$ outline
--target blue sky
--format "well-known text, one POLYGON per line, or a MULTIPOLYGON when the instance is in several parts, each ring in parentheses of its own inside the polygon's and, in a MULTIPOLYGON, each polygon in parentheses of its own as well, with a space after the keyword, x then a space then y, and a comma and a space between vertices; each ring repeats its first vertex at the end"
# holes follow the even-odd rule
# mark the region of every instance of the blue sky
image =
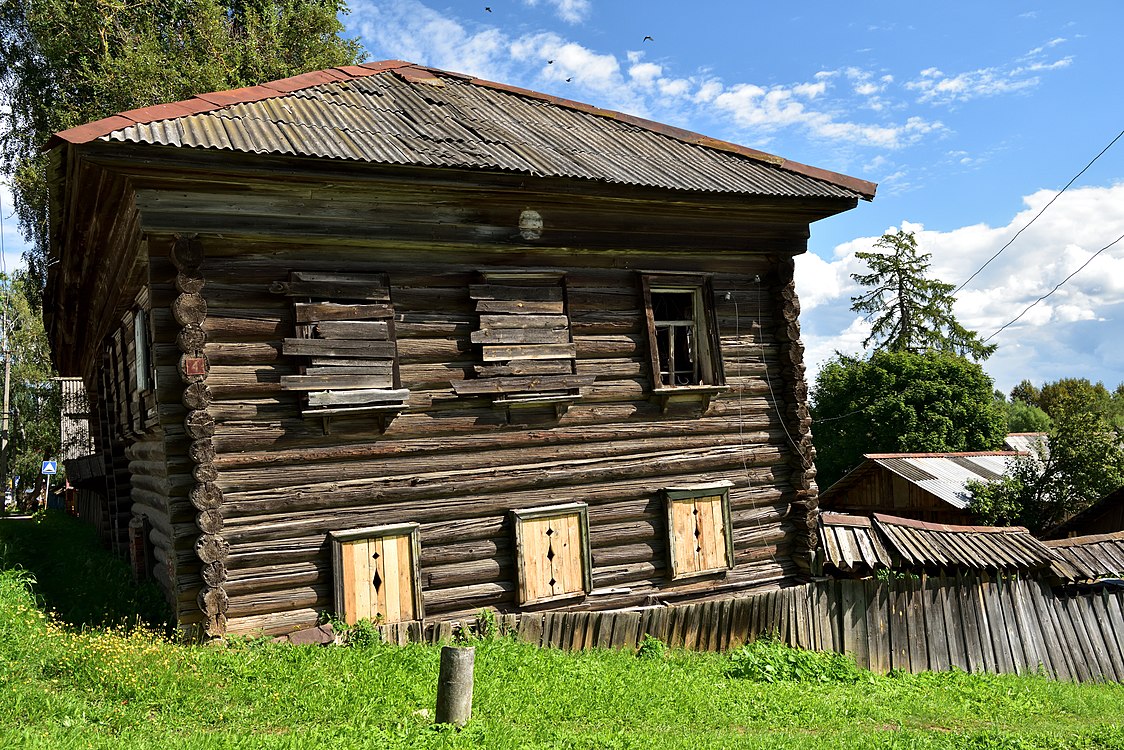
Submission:
MULTIPOLYGON (((369 59, 403 59, 496 80, 636 114, 880 183, 875 202, 813 225, 809 253, 797 260, 804 336, 810 373, 835 350, 856 353, 866 335, 865 324, 848 310, 856 290, 848 275, 863 270, 853 257, 886 231, 900 227, 915 231, 937 278, 959 285, 1006 242, 1124 127, 1122 87, 1124 3, 1102 1, 1075 3, 782 3, 591 0, 353 0, 346 29, 364 43, 369 59)), ((988 336, 1124 232, 1124 143, 1123 138, 959 295, 956 311, 962 322, 988 336)), ((1124 379, 1124 245, 1122 241, 994 339, 1001 348, 984 366, 1004 391, 1025 377, 1039 383, 1065 376, 1089 377, 1113 387, 1124 379)), ((11 198, 1 193, 9 268, 23 246, 10 218, 11 198)))

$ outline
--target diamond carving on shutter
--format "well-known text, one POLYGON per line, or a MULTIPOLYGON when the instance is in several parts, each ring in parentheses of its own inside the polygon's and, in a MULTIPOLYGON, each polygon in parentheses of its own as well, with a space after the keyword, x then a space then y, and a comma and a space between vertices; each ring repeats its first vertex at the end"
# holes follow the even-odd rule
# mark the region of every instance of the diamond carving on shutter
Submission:
POLYGON ((510 419, 511 407, 553 406, 556 417, 581 396, 580 388, 594 382, 595 376, 577 375, 575 366, 576 348, 572 341, 565 301, 564 274, 560 272, 504 271, 481 272, 482 283, 471 285, 469 290, 479 316, 479 327, 471 336, 471 342, 480 346, 482 364, 475 366, 476 378, 452 383, 453 389, 460 396, 482 396, 490 398, 494 406, 507 408, 510 419))
POLYGON ((419 556, 419 524, 398 524, 331 533, 336 614, 350 625, 362 619, 383 623, 390 623, 422 619, 424 615, 418 564, 419 556))
POLYGON ((283 339, 282 354, 304 358, 300 375, 281 376, 281 389, 302 392, 303 416, 310 417, 373 412, 382 419, 405 409, 409 391, 399 387, 397 351, 394 330, 394 312, 386 274, 340 274, 293 271, 288 282, 275 282, 270 290, 292 298, 296 326, 295 337, 283 339))
POLYGON ((538 603, 583 596, 591 590, 591 564, 588 539, 588 525, 587 506, 582 502, 561 505, 517 510, 513 511, 516 543, 518 583, 518 599, 520 604, 538 603))
POLYGON ((671 578, 676 579, 721 572, 733 567, 733 549, 727 483, 717 483, 683 488, 667 488, 663 492, 667 506, 670 566, 671 578))

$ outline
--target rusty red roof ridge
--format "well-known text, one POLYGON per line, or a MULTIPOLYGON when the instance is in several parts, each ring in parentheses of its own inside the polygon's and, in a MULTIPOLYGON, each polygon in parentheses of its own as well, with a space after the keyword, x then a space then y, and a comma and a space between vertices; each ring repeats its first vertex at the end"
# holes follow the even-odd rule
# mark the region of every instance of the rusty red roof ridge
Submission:
POLYGON ((944 524, 900 517, 879 513, 873 513, 872 517, 880 523, 938 532, 965 533, 986 533, 990 534, 1005 533, 1029 534, 1029 530, 1022 526, 999 527, 989 526, 977 526, 944 524))
POLYGON ((863 454, 864 459, 873 460, 878 460, 898 458, 940 458, 963 457, 1020 456, 1030 455, 1025 451, 1009 451, 985 451, 914 453, 897 453, 863 454))
POLYGON ((83 144, 130 126, 215 111, 237 104, 254 102, 283 96, 319 85, 391 72, 410 84, 432 84, 442 77, 455 78, 471 84, 537 100, 556 106, 624 123, 689 144, 737 155, 857 192, 865 199, 872 200, 878 187, 875 183, 791 160, 752 148, 713 138, 691 131, 613 110, 532 90, 400 60, 384 60, 309 72, 253 86, 200 94, 182 101, 157 104, 126 111, 53 134, 44 148, 49 149, 62 143, 83 144))

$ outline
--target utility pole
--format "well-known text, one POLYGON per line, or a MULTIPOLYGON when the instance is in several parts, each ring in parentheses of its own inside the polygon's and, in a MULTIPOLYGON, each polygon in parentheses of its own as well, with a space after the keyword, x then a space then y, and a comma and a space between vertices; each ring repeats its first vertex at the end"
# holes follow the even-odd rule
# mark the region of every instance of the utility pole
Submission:
POLYGON ((8 489, 10 442, 9 438, 10 420, 10 392, 11 358, 10 334, 7 313, 8 308, 7 299, 0 298, 0 325, 3 337, 4 375, 3 410, 0 414, 0 494, 4 497, 0 501, 0 506, 6 507, 6 501, 8 489))

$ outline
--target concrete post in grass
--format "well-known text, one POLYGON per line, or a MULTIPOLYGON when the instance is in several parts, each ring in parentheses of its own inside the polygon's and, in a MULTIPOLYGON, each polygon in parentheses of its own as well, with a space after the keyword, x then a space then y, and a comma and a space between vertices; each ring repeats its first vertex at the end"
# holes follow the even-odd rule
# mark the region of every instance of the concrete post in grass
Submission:
POLYGON ((436 723, 451 724, 462 728, 471 718, 473 686, 474 660, 474 647, 444 646, 441 651, 440 667, 436 708, 436 723))

